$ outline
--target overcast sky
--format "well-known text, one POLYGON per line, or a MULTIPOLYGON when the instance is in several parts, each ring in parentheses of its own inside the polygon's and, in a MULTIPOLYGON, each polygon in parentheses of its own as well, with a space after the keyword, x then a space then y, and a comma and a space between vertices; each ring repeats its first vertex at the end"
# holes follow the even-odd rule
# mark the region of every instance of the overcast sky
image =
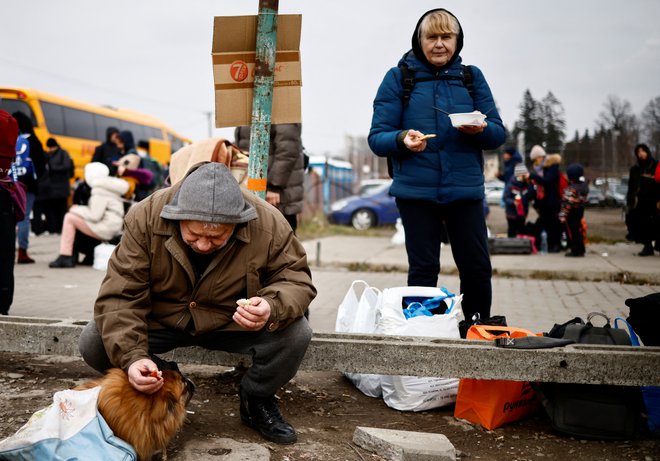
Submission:
MULTIPOLYGON (((431 8, 444 7, 456 14, 465 32, 463 63, 478 65, 487 77, 505 123, 510 128, 519 117, 519 105, 526 88, 539 100, 551 90, 565 108, 569 139, 576 131, 592 130, 608 95, 612 94, 630 102, 637 115, 653 97, 660 96, 660 0, 565 0, 545 1, 511 0, 430 1, 422 0, 280 0, 279 13, 302 13, 303 143, 312 154, 343 154, 345 135, 366 136, 370 127, 373 97, 384 75, 410 46, 410 37, 420 14, 431 8)), ((213 16, 257 14, 259 0, 115 0, 108 2, 84 0, 0 0, 3 22, 0 32, 0 84, 32 88, 95 104, 108 104, 157 116, 181 134, 195 140, 208 137, 207 113, 214 110, 211 52, 213 16)), ((215 130, 213 134, 233 138, 232 129, 215 130)))

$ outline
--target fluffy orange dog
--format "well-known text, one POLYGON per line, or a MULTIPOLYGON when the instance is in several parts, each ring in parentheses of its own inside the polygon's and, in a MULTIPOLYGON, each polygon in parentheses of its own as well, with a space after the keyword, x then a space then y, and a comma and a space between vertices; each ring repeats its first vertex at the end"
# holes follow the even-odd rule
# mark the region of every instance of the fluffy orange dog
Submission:
POLYGON ((117 368, 109 370, 103 377, 86 382, 75 388, 75 390, 83 390, 101 386, 98 402, 99 411, 116 436, 133 446, 140 461, 149 461, 155 453, 162 450, 165 459, 166 447, 183 425, 186 415, 185 407, 192 397, 194 385, 177 371, 163 371, 164 386, 154 394, 146 394, 138 391, 131 386, 125 372, 117 368))

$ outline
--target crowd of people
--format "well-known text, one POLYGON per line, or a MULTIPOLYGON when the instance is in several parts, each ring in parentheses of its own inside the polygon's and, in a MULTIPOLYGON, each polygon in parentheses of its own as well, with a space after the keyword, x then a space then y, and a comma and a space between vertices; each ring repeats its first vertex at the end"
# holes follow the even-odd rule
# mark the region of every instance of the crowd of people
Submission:
MULTIPOLYGON (((505 183, 502 200, 508 225, 507 237, 533 237, 536 243, 546 242, 548 252, 560 252, 563 246, 567 247, 566 257, 581 257, 585 255, 586 232, 587 226, 584 216, 585 208, 588 202, 589 188, 583 165, 576 163, 567 165, 564 171, 561 166, 562 160, 560 154, 547 154, 542 146, 536 145, 531 148, 528 156, 531 161, 531 173, 527 168, 521 154, 513 148, 507 148, 503 155, 503 170, 497 177, 505 183), (538 218, 535 222, 527 221, 530 207, 536 210, 538 218)), ((648 146, 644 144, 638 144, 633 151, 636 161, 630 170, 628 183, 626 213, 627 239, 643 245, 639 256, 653 256, 655 251, 660 252, 660 163, 654 159, 648 146)))
POLYGON ((530 171, 525 164, 522 155, 513 148, 507 148, 504 155, 504 171, 497 177, 505 182, 503 201, 508 226, 507 233, 508 238, 523 237, 532 237, 536 246, 550 253, 562 252, 562 236, 564 236, 568 250, 564 255, 568 257, 581 257, 585 256, 586 224, 584 220, 584 209, 587 203, 589 187, 584 175, 584 167, 577 163, 568 165, 563 172, 561 168, 562 157, 558 154, 547 154, 543 147, 536 145, 531 148, 528 156, 531 160, 530 171), (538 218, 535 222, 528 222, 530 206, 536 211, 538 218))

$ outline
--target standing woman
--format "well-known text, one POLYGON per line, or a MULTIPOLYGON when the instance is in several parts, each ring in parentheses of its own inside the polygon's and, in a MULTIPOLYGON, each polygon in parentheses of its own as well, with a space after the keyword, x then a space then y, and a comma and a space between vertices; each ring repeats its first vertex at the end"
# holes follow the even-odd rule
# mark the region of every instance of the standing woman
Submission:
POLYGON ((643 248, 637 255, 642 256, 652 256, 655 250, 660 252, 660 186, 655 179, 655 174, 658 167, 658 161, 654 159, 649 148, 646 144, 639 144, 633 149, 637 161, 631 168, 629 174, 629 183, 627 197, 628 216, 626 220, 629 227, 629 233, 635 242, 643 244, 643 248))
POLYGON ((472 65, 467 80, 460 56, 464 35, 457 18, 444 9, 434 9, 424 14, 417 23, 412 39, 412 47, 386 75, 376 95, 372 123, 368 141, 373 153, 391 161, 393 180, 390 192, 396 199, 405 232, 409 267, 408 285, 437 286, 440 264, 441 229, 444 221, 460 277, 464 314, 469 319, 477 312, 483 318, 489 316, 492 296, 491 279, 492 272, 487 243, 487 230, 483 208, 484 184, 482 149, 497 149, 505 140, 505 131, 489 87, 481 71, 472 65), (447 113, 471 112, 475 110, 487 113, 487 121, 479 125, 465 125, 453 128, 447 113), (414 73, 415 83, 408 95, 404 98, 403 67, 414 73), (435 134, 433 138, 421 139, 423 134, 435 134))

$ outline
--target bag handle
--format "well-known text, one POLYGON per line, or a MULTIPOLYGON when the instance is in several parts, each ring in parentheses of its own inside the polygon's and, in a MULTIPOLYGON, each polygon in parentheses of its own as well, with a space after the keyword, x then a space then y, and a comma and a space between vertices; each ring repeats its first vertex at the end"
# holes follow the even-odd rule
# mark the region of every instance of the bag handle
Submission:
POLYGON ((618 323, 619 321, 624 324, 624 325, 627 329, 631 340, 631 345, 634 346, 641 346, 641 344, 637 335, 633 328, 625 319, 621 317, 617 317, 614 321, 614 326, 615 328, 619 328, 618 323))
POLYGON ((607 328, 611 328, 610 322, 610 318, 606 315, 604 313, 598 312, 592 312, 588 314, 587 320, 587 324, 593 326, 592 319, 592 318, 596 317, 600 317, 604 318, 606 322, 604 326, 602 327, 607 328))

